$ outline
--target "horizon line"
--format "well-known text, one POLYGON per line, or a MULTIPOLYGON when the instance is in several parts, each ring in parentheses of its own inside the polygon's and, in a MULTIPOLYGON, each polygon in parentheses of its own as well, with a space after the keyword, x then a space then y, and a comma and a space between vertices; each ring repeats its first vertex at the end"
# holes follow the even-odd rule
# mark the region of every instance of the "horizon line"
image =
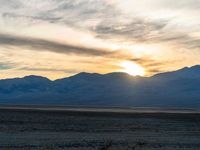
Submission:
POLYGON ((188 67, 188 66, 180 68, 176 70, 163 72, 159 73, 149 76, 144 76, 136 75, 136 76, 128 74, 128 73, 120 71, 105 73, 89 72, 81 71, 83 72, 76 73, 72 75, 66 77, 54 79, 53 80, 45 76, 36 75, 34 74, 26 75, 21 77, 5 78, 0 78, 0 82, 2 80, 17 79, 21 79, 32 76, 38 77, 42 77, 47 79, 51 81, 54 81, 62 79, 68 78, 81 74, 85 73, 87 74, 91 74, 106 75, 116 73, 122 73, 127 75, 131 77, 136 77, 149 78, 160 74, 173 72, 178 71, 184 69, 189 69, 195 67, 200 67, 200 65, 196 65, 192 66, 188 67))

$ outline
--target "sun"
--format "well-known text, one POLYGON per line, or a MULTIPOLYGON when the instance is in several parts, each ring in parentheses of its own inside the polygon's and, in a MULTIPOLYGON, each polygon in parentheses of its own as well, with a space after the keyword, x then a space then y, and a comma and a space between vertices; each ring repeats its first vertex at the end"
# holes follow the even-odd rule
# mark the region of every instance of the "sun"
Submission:
POLYGON ((125 72, 133 76, 144 76, 145 74, 145 69, 141 66, 133 62, 127 61, 125 61, 120 64, 120 65, 123 69, 121 71, 125 72))

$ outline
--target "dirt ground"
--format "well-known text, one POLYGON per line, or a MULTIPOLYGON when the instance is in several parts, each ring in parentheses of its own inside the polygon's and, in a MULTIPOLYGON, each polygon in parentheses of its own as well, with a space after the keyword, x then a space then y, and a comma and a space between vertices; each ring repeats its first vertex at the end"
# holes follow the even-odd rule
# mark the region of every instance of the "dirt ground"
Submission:
POLYGON ((200 150, 200 114, 178 114, 156 113, 133 113, 127 114, 99 113, 87 112, 89 113, 81 112, 70 112, 40 111, 33 110, 35 111, 8 109, 0 109, 0 150, 200 150))

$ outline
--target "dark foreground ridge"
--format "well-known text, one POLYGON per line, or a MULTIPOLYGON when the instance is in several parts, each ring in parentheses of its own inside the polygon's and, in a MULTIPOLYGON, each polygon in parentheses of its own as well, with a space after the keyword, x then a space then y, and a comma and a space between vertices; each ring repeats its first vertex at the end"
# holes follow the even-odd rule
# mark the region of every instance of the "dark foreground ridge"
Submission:
POLYGON ((168 113, 134 113, 128 114, 108 112, 103 112, 99 113, 80 111, 57 111, 47 110, 43 111, 39 110, 17 109, 4 109, 0 108, 0 150, 6 150, 10 149, 19 150, 55 150, 53 149, 60 150, 184 150, 200 150, 200 145, 199 141, 200 137, 200 114, 187 113, 185 114, 179 113, 174 114, 168 113))
POLYGON ((124 73, 112 73, 101 75, 103 74, 91 73, 80 73, 70 77, 52 81, 44 77, 36 76, 29 76, 22 78, 0 80, 0 104, 41 104, 52 105, 95 106, 116 106, 125 107, 129 106, 136 107, 144 107, 181 108, 200 108, 200 66, 194 66, 189 68, 188 67, 172 72, 161 73, 151 77, 134 77, 124 73))

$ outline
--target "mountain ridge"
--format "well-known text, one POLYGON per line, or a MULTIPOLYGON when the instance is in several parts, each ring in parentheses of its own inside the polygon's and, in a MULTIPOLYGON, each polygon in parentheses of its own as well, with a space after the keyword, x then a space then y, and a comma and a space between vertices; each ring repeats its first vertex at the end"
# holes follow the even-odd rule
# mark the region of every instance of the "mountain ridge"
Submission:
POLYGON ((162 73, 149 77, 132 76, 125 73, 117 72, 105 74, 89 73, 84 72, 65 78, 52 81, 45 77, 32 75, 21 78, 7 79, 0 80, 0 103, 17 104, 44 104, 79 105, 85 105, 92 106, 90 105, 105 106, 121 106, 154 107, 200 107, 200 64, 192 67, 187 67, 171 72, 162 73))
POLYGON ((144 78, 150 78, 165 74, 176 73, 178 71, 188 70, 192 69, 193 71, 195 70, 200 72, 200 65, 196 65, 194 66, 188 67, 184 67, 180 69, 174 71, 164 72, 153 75, 149 77, 139 76, 140 75, 136 76, 134 76, 127 74, 129 73, 121 72, 112 72, 104 74, 97 73, 91 72, 81 72, 71 76, 67 77, 60 78, 58 79, 52 80, 46 77, 37 75, 29 75, 22 77, 8 78, 0 79, 0 81, 5 80, 16 79, 31 78, 37 78, 35 77, 41 78, 45 78, 52 81, 60 80, 68 78, 70 78, 78 76, 82 76, 95 75, 101 76, 105 75, 103 76, 107 75, 105 76, 112 75, 122 75, 129 76, 133 78, 139 77, 144 78))

